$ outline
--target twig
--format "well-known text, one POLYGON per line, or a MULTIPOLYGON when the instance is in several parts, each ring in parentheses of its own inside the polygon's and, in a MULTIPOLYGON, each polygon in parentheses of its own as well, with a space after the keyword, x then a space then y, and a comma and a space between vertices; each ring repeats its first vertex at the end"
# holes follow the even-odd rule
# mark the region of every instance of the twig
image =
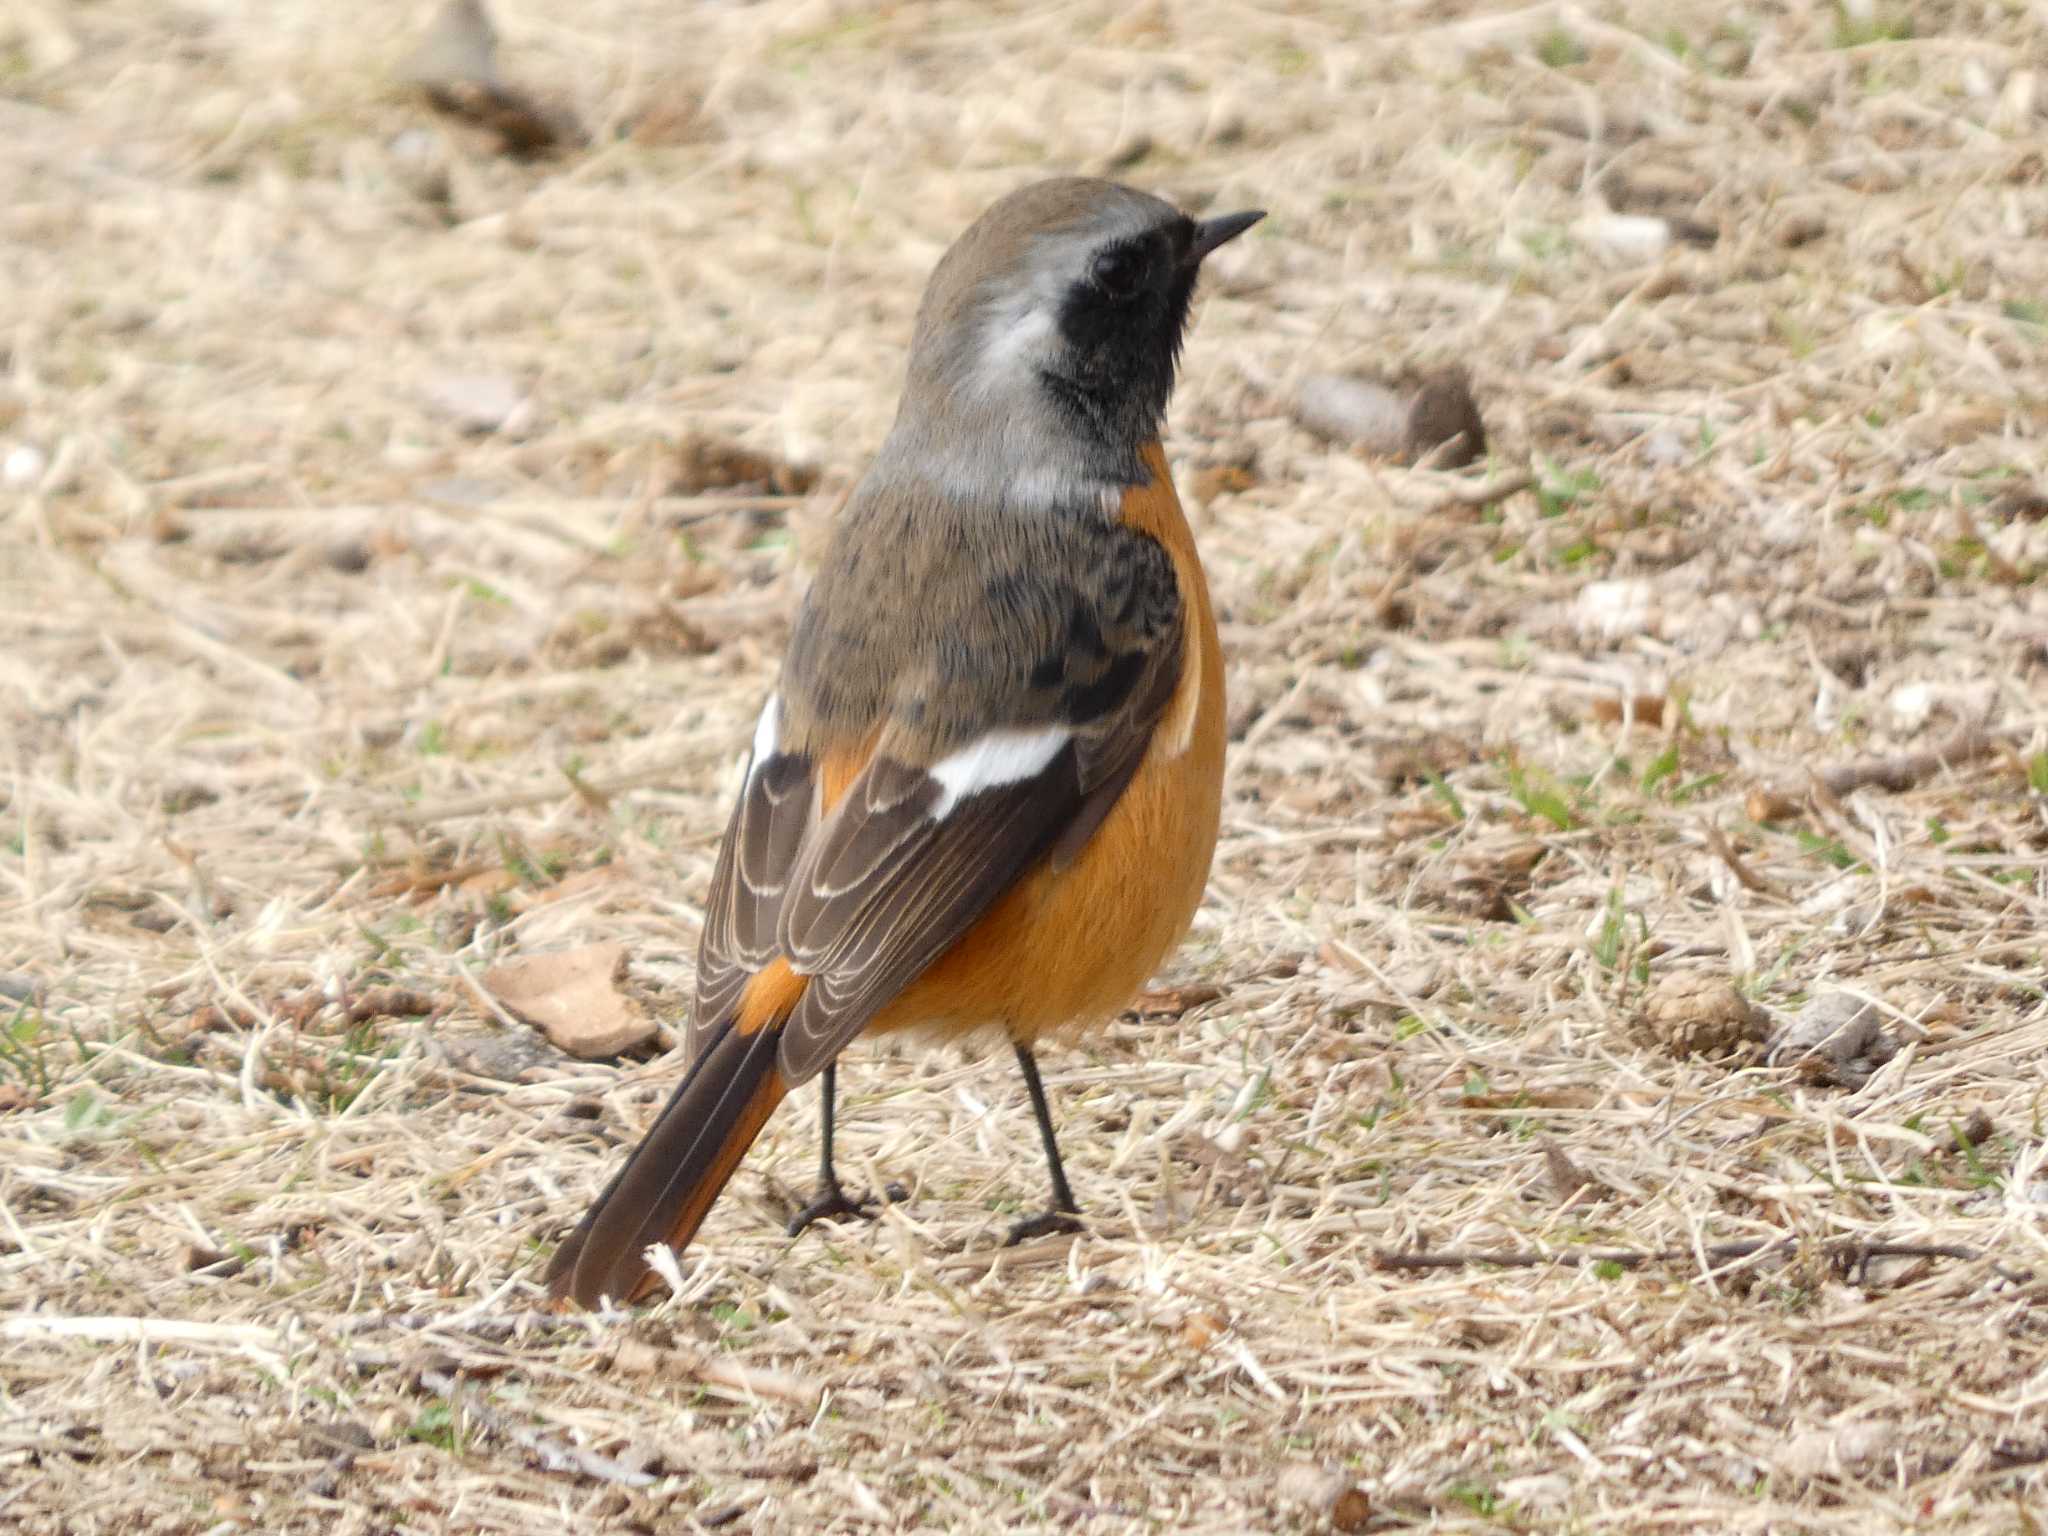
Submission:
MULTIPOLYGON (((446 1316, 420 1312, 378 1313, 347 1320, 338 1331, 351 1336, 388 1329, 422 1333, 460 1333, 495 1342, 530 1331, 571 1328, 586 1332, 590 1325, 612 1325, 631 1321, 636 1314, 623 1310, 567 1315, 545 1310, 519 1310, 446 1316)), ((650 1346, 634 1346, 645 1350, 650 1367, 657 1362, 686 1373, 708 1385, 750 1397, 775 1399, 814 1407, 822 1395, 822 1388, 814 1382, 784 1370, 750 1366, 686 1348, 655 1349, 650 1346)))
POLYGON ((1752 891, 1781 900, 1788 899, 1782 888, 1752 868, 1733 847, 1718 827, 1708 824, 1705 829, 1706 840, 1711 851, 1725 864, 1741 885, 1752 891))
MULTIPOLYGON (((1943 770, 1960 767, 1988 758, 2023 739, 2023 732, 1971 726, 1961 730, 1934 748, 1886 757, 1868 757, 1815 770, 1805 783, 1788 779, 1759 789, 1752 797, 1761 809, 1786 815, 1808 786, 1817 788, 1838 799, 1866 787, 1878 787, 1894 793, 1906 791, 1943 770)), ((1778 816, 1768 815, 1752 819, 1767 820, 1778 816)))
POLYGON ((245 507, 179 507, 200 526, 234 527, 254 523, 298 524, 311 529, 331 529, 336 523, 379 518, 425 509, 463 521, 495 517, 558 536, 564 518, 609 519, 639 507, 658 516, 697 518, 740 512, 779 512, 802 505, 807 497, 790 495, 756 495, 730 493, 662 496, 641 503, 632 498, 567 498, 542 501, 486 500, 468 504, 425 494, 403 501, 245 507))
POLYGON ((669 763, 603 779, 569 778, 566 784, 551 783, 539 788, 506 790, 411 804, 366 807, 366 814, 387 823, 406 826, 420 826, 455 819, 552 803, 571 796, 581 797, 587 805, 593 797, 606 800, 631 790, 680 781, 688 777, 683 765, 669 763))
MULTIPOLYGON (((1677 1247, 1654 1250, 1566 1250, 1555 1252, 1504 1250, 1441 1250, 1433 1253, 1375 1250, 1374 1267, 1385 1270, 1427 1270, 1482 1266, 1521 1268, 1553 1266, 1581 1267, 1606 1263, 1626 1268, 1691 1259, 1699 1255, 1716 1264, 1779 1251, 1792 1251, 1800 1245, 1797 1237, 1784 1237, 1713 1244, 1701 1250, 1677 1247)), ((2014 1283, 2031 1281, 2031 1271, 2016 1271, 1988 1259, 1981 1251, 1961 1244, 1882 1243, 1840 1238, 1820 1244, 1820 1250, 1844 1269, 1880 1258, 1948 1258, 1969 1261, 1985 1260, 2000 1277, 2014 1283)))
POLYGON ((748 1397, 775 1399, 815 1409, 824 1390, 816 1383, 784 1370, 748 1366, 736 1361, 678 1348, 673 1352, 682 1367, 702 1383, 740 1393, 748 1397))
POLYGON ((490 1433, 517 1444, 534 1455, 546 1471, 577 1473, 596 1480, 631 1487, 646 1487, 658 1480, 651 1474, 628 1467, 601 1455, 562 1443, 534 1428, 518 1423, 485 1405, 450 1372, 432 1368, 421 1372, 419 1380, 490 1433))
POLYGON ((449 1315, 415 1311, 369 1313, 345 1318, 336 1327, 337 1332, 349 1336, 388 1329, 415 1332, 459 1333, 496 1342, 520 1333, 569 1327, 591 1322, 618 1323, 630 1321, 635 1314, 618 1310, 571 1316, 544 1309, 524 1309, 515 1311, 449 1315))
POLYGON ((283 1346, 284 1334, 275 1327, 251 1324, 212 1324, 174 1319, 114 1316, 63 1317, 29 1314, 10 1317, 0 1323, 0 1336, 14 1341, 41 1338, 74 1338, 106 1343, 215 1344, 275 1349, 283 1346))
POLYGON ((1482 508, 1532 488, 1538 483, 1534 473, 1521 472, 1504 476, 1472 486, 1461 486, 1451 490, 1428 510, 1433 514, 1473 508, 1482 508))
POLYGON ((1899 793, 1948 767, 1960 766, 1995 755, 2002 747, 2019 739, 2018 732, 1996 732, 1975 726, 1964 728, 1936 748, 1884 758, 1868 758, 1826 768, 1817 777, 1838 799, 1866 786, 1875 786, 1899 793))

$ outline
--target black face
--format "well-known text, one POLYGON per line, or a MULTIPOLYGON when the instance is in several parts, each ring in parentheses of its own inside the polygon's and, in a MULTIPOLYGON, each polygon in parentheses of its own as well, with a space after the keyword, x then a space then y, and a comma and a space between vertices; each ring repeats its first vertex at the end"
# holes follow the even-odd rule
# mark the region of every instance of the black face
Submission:
POLYGON ((1059 361, 1040 370, 1047 393, 1076 418, 1076 425, 1109 446, 1132 449, 1158 435, 1170 394, 1198 266, 1193 250, 1196 230, 1191 220, 1182 216, 1144 232, 1102 245, 1092 253, 1086 273, 1068 287, 1057 319, 1065 349, 1059 361))

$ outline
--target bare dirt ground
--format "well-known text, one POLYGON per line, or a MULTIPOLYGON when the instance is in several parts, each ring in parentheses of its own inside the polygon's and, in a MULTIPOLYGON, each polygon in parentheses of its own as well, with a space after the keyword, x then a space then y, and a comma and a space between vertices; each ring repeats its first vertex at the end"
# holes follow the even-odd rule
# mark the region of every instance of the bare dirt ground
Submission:
POLYGON ((503 3, 501 65, 588 135, 555 154, 513 160, 396 83, 426 7, 16 0, 0 23, 0 1529, 64 1533, 762 1530, 2038 1532, 2048 1496, 2048 520, 2048 22, 2039 5, 831 4, 503 3), (889 422, 912 311, 930 263, 988 200, 1038 174, 1107 170, 1204 210, 1271 209, 1204 288, 1168 441, 1224 616, 1234 731, 1223 843, 1198 929, 1144 1009, 1046 1061, 1089 1234, 1003 1252, 1001 1232, 1043 1189, 1025 1096, 1003 1057, 857 1053, 843 1076, 848 1173, 911 1191, 875 1225, 779 1235, 813 1162, 812 1095, 774 1122, 683 1265, 683 1294, 628 1320, 539 1312, 544 1258, 666 1093, 673 1060, 575 1062, 490 1004, 480 983, 503 960, 609 941, 624 946, 624 1009, 678 1022, 710 860, 743 746, 823 527, 889 422), (1370 459, 1294 423, 1308 379, 1467 364, 1492 452, 1459 473, 1370 459), (1848 1049, 1764 1037, 1864 1008, 1848 1049))

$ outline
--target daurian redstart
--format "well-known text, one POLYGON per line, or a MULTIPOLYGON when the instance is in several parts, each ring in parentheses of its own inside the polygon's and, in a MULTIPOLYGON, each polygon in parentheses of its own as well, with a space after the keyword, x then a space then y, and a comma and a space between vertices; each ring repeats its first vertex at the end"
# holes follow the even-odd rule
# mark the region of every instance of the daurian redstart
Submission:
POLYGON ((1158 439, 1201 261, 1263 216, 1254 211, 1197 221, 1150 195, 1105 181, 1059 178, 999 200, 943 256, 922 299, 898 416, 874 463, 848 501, 797 621, 777 688, 764 707, 706 903, 685 1077, 648 1134, 553 1258, 547 1278, 555 1296, 584 1306, 638 1299, 656 1283, 644 1254, 653 1243, 684 1249, 773 1109, 791 1089, 822 1073, 823 1151, 818 1198, 791 1226, 857 1209, 840 1189, 831 1158, 835 1059, 856 1036, 921 1026, 949 1036, 994 1026, 1015 1046, 1050 1163, 1052 1208, 1014 1230, 1011 1239, 1072 1224, 1077 1207, 1061 1163, 1032 1046, 1044 1033, 1118 1011, 1186 931, 1206 883, 1219 825, 1224 747, 1224 671, 1206 581, 1158 439))

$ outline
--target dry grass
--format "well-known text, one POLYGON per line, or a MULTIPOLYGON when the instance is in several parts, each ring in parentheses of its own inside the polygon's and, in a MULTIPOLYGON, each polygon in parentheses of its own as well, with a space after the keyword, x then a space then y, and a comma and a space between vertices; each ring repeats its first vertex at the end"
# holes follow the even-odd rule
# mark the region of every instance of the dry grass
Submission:
POLYGON ((38 1533, 1291 1529, 2033 1532, 2047 1459, 2048 528, 2039 494, 2048 390, 2048 206, 2039 25, 2014 6, 1386 6, 503 3, 507 70, 573 104, 593 145, 526 165, 475 148, 388 85, 418 9, 18 5, 0 24, 0 709, 0 966, 13 993, 0 1073, 0 1526, 38 1533), (810 1095, 772 1125, 691 1255, 683 1297, 630 1321, 540 1317, 538 1262, 661 1098, 672 1064, 576 1065, 538 1048, 503 1066, 450 1038, 512 1041, 467 980, 506 953, 621 940, 638 989, 674 1018, 734 765, 832 499, 886 430, 910 316, 928 264, 986 201, 1035 173, 1104 166, 1198 206, 1270 207, 1203 300, 1170 438, 1224 612, 1234 712, 1232 791, 1210 899, 1171 979, 1221 993, 1173 1018, 1130 1019, 1047 1062, 1090 1235, 1002 1253, 1003 1214, 1039 1198, 1039 1154, 1019 1085, 1000 1060, 862 1056, 847 1071, 849 1172, 914 1189, 874 1227, 778 1236, 813 1154, 810 1095), (1302 434, 1287 401, 1309 373, 1465 360, 1495 435, 1492 465, 1463 477, 1368 464, 1302 434), (1901 1049, 1856 1087, 1750 1056, 1678 1059, 1637 1028, 1695 974, 1725 977, 1780 1019, 1832 989, 1874 998, 1901 1049), (820 468, 822 489, 794 503, 700 491, 676 466, 690 434, 820 468), (1977 722, 2000 734, 1967 761, 1919 763, 1905 784, 1809 788, 1809 768, 1930 749, 1977 722), (507 431, 468 436, 435 397, 459 374, 511 379, 530 403, 507 431), (1697 222, 1663 256, 1604 252, 1603 209, 1697 222), (1387 1254, 1555 1254, 1561 1263, 1395 1268, 1387 1254), (1540 489, 1485 508, 1458 492, 1529 467, 1540 489))

